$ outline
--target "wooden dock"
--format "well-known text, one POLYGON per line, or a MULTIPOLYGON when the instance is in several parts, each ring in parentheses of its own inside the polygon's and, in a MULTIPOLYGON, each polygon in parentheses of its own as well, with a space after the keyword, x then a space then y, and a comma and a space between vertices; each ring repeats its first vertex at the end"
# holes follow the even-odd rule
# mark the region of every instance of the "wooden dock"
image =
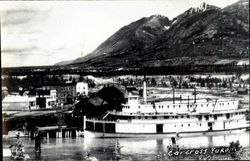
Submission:
MULTIPOLYGON (((51 138, 57 138, 74 137, 81 137, 83 136, 83 132, 79 127, 75 127, 59 126, 61 127, 57 126, 47 126, 45 127, 37 127, 37 132, 41 132, 42 136, 42 137, 51 138)), ((35 133, 29 135, 33 135, 33 136, 30 137, 34 137, 34 134, 35 133)))

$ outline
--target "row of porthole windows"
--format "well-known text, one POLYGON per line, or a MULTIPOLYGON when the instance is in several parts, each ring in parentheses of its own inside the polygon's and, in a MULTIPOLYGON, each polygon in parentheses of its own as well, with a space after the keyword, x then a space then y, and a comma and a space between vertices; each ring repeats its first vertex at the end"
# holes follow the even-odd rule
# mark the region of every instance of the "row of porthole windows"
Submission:
MULTIPOLYGON (((175 108, 176 106, 180 108, 181 108, 181 105, 174 105, 171 107, 175 108)), ((163 110, 164 106, 158 106, 160 110, 161 107, 163 110)), ((187 105, 187 108, 192 107, 192 105, 187 105)), ((167 104, 167 108, 170 108, 169 104, 168 106, 167 104)), ((198 107, 196 104, 195 107, 198 107)), ((203 107, 203 105, 200 106, 203 107)), ((214 107, 214 104, 213 105, 214 107)), ((154 108, 155 108, 155 107, 154 106, 154 108)))
MULTIPOLYGON (((202 126, 202 124, 201 123, 197 123, 197 125, 202 126)), ((181 124, 181 127, 185 126, 183 125, 185 124, 181 124)), ((188 127, 190 127, 190 124, 187 124, 188 127)), ((231 121, 227 122, 229 123, 233 122, 231 121)), ((238 123, 238 120, 235 121, 238 123)), ((176 124, 173 126, 176 127, 176 124)), ((214 124, 214 123, 213 122, 213 124, 214 124)))
POLYGON ((164 119, 179 118, 190 118, 190 116, 188 115, 184 116, 133 116, 132 119, 164 119))
POLYGON ((130 97, 127 99, 132 100, 137 100, 137 97, 130 97))
POLYGON ((236 112, 235 115, 245 114, 244 113, 246 112, 236 112))
MULTIPOLYGON (((157 107, 164 109, 163 108, 165 107, 162 105, 160 106, 157 107)), ((224 106, 224 103, 219 103, 220 106, 224 106)), ((192 105, 187 105, 187 108, 192 107, 192 105)), ((177 107, 181 108, 181 105, 176 105, 177 107)), ((203 104, 199 105, 202 107, 203 107, 203 104)), ((198 107, 197 103, 195 106, 196 107, 198 107)), ((172 106, 174 109, 175 107, 175 105, 172 106)), ((212 104, 212 106, 215 106, 215 104, 212 104)), ((168 109, 170 106, 168 105, 167 106, 168 109)), ((210 104, 207 104, 207 108, 209 105, 210 104)), ((234 102, 231 103, 234 104, 234 102)), ((226 104, 229 105, 229 103, 226 104)))
MULTIPOLYGON (((197 123, 197 125, 202 126, 202 124, 201 123, 197 123)), ((185 125, 181 124, 181 128, 182 127, 185 125)), ((190 127, 190 124, 188 124, 188 127, 190 127)), ((227 123, 231 123, 231 121, 230 121, 227 123)), ((176 127, 176 124, 173 126, 176 127)), ((236 122, 238 123, 238 119, 236 122)), ((214 122, 213 123, 214 125, 214 122)))
MULTIPOLYGON (((202 126, 202 124, 200 123, 197 125, 202 126)), ((181 123, 181 127, 184 127, 183 123, 182 125, 181 123)), ((190 127, 190 124, 187 124, 188 127, 190 127)), ((176 127, 176 124, 173 126, 176 127)))
MULTIPOLYGON (((134 118, 139 119, 164 119, 179 118, 190 118, 190 116, 188 115, 183 115, 181 116, 142 116, 144 117, 139 116, 137 117, 133 116, 132 119, 136 119, 134 118)), ((217 114, 213 115, 197 115, 195 116, 201 120, 203 116, 208 119, 208 117, 217 117, 221 116, 220 117, 224 115, 222 114, 217 114)), ((235 113, 235 115, 242 114, 244 114, 244 112, 237 112, 239 113, 235 113)), ((233 114, 230 115, 233 116, 233 114)))
MULTIPOLYGON (((175 105, 177 106, 174 105, 171 107, 175 108, 176 106, 180 108, 181 108, 181 105, 175 105)), ((163 110, 164 106, 158 106, 159 110, 161 107, 163 110)), ((167 109, 168 108, 171 106, 167 105, 167 109)), ((192 105, 189 106, 192 107, 192 105)), ((188 108, 188 105, 187 106, 188 108)), ((154 106, 154 108, 155 108, 155 107, 154 106)))
MULTIPOLYGON (((127 106, 124 106, 124 108, 128 109, 131 107, 127 106)), ((159 106, 159 110, 161 107, 163 110, 164 106, 159 106)), ((188 108, 193 106, 191 105, 187 105, 188 108)), ((179 108, 181 108, 181 105, 178 105, 179 108)), ((203 107, 203 104, 201 104, 201 107, 203 107)), ((169 105, 167 105, 167 108, 169 108, 169 105)), ((173 108, 175 108, 175 105, 173 105, 173 108)), ((198 107, 198 105, 195 105, 195 107, 198 107)), ((207 104, 207 108, 209 105, 210 104, 207 104)), ((224 105, 224 103, 222 103, 223 107, 224 105)), ((140 109, 140 106, 137 107, 140 109)), ((214 104, 211 105, 214 106, 214 104)), ((221 103, 219 104, 221 105, 221 103)), ((234 105, 234 102, 233 103, 234 105)), ((229 103, 228 104, 229 106, 229 103)), ((176 106, 177 106, 177 105, 176 104, 176 106)), ((155 107, 154 106, 154 108, 155 108, 155 107)))
MULTIPOLYGON (((220 106, 224 106, 224 103, 219 103, 220 106)), ((230 105, 229 101, 227 104, 228 105, 230 105)), ((234 105, 234 102, 231 103, 234 105)), ((226 103, 225 102, 225 104, 226 104, 226 103)))
MULTIPOLYGON (((230 123, 234 121, 232 121, 227 122, 230 123)), ((238 123, 238 120, 235 121, 238 123)))

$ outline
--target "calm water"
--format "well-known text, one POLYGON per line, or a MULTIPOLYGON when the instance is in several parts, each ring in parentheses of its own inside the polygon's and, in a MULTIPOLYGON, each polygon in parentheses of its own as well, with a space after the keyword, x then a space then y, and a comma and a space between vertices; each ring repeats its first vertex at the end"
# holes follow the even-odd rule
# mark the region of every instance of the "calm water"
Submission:
MULTIPOLYGON (((34 140, 27 138, 20 138, 23 142, 25 147, 25 151, 29 156, 31 160, 84 160, 84 156, 86 156, 86 152, 90 153, 91 155, 99 160, 112 160, 114 156, 114 151, 117 139, 86 138, 79 137, 75 138, 59 138, 43 139, 41 145, 42 151, 40 154, 33 151, 34 147, 34 140)), ((121 147, 121 152, 122 160, 157 160, 156 155, 160 153, 166 153, 168 144, 170 140, 168 137, 157 139, 152 137, 150 138, 120 138, 118 141, 121 147)), ((205 134, 207 135, 201 134, 199 135, 182 137, 179 141, 179 146, 187 148, 203 148, 217 146, 229 146, 229 142, 239 140, 240 144, 244 147, 249 147, 249 131, 240 131, 236 133, 219 134, 219 133, 211 135, 205 134)), ((6 147, 17 140, 15 139, 8 139, 3 142, 4 146, 6 147)))

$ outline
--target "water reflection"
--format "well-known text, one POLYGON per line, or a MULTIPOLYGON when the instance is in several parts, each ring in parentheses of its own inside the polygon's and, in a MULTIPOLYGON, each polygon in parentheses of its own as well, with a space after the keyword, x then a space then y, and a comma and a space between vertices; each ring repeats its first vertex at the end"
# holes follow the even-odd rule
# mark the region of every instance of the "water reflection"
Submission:
MULTIPOLYGON (((114 157, 115 147, 117 143, 117 139, 86 138, 79 137, 75 138, 67 138, 47 139, 43 140, 41 146, 42 150, 41 154, 34 153, 34 140, 27 138, 22 138, 25 148, 26 153, 30 156, 31 159, 50 160, 60 160, 66 158, 73 160, 82 160, 86 152, 90 153, 93 156, 101 160, 109 160, 114 157)), ((157 138, 152 137, 150 138, 120 138, 118 141, 121 148, 121 153, 122 157, 126 160, 155 160, 155 155, 166 153, 167 147, 170 143, 170 138, 157 138)), ((235 133, 206 135, 202 134, 194 136, 183 136, 178 142, 181 147, 188 148, 203 148, 217 146, 229 146, 230 142, 238 140, 243 147, 249 147, 249 132, 244 131, 244 132, 235 133)), ((3 144, 10 144, 12 140, 6 140, 3 144)))
POLYGON ((163 145, 163 139, 157 139, 156 142, 156 146, 157 144, 156 148, 156 152, 163 152, 164 150, 164 145, 163 147, 164 143, 163 145))

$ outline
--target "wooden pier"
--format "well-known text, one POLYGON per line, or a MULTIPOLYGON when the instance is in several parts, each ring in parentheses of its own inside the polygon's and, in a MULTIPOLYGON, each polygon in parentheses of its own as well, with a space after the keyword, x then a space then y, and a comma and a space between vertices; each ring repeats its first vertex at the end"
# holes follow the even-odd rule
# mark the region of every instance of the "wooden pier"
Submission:
POLYGON ((29 136, 32 138, 34 138, 35 134, 35 132, 40 132, 42 136, 42 137, 51 138, 58 138, 75 137, 82 137, 83 135, 83 130, 81 128, 77 127, 73 127, 61 126, 62 127, 56 126, 48 126, 46 127, 37 127, 37 131, 33 132, 29 132, 29 136))

